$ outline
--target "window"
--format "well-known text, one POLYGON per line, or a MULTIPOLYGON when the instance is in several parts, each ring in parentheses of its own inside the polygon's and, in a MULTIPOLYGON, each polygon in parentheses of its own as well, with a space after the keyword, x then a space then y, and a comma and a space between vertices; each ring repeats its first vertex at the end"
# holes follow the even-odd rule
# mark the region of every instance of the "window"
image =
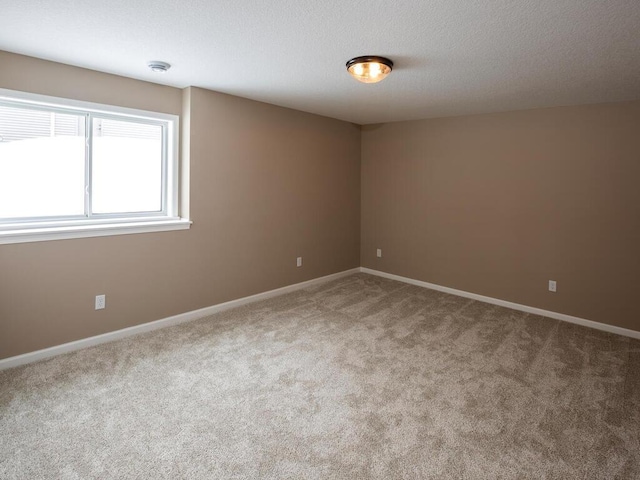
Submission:
POLYGON ((177 116, 49 98, 0 90, 0 243, 7 243, 188 228, 189 222, 178 217, 177 150, 177 116))

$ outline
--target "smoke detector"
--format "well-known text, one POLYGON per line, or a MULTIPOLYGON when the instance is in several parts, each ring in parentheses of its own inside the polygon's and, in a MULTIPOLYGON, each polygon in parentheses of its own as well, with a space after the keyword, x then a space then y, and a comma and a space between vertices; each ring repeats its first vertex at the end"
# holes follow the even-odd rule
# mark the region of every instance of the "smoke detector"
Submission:
POLYGON ((152 61, 148 63, 148 67, 154 72, 157 73, 166 73, 171 67, 170 63, 159 61, 152 61))

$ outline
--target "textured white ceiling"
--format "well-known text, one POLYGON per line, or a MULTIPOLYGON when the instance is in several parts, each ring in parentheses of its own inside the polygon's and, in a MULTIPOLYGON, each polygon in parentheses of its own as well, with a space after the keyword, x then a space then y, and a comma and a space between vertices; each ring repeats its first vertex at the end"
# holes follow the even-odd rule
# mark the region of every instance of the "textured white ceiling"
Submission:
POLYGON ((0 49, 178 87, 192 85, 363 124, 549 106, 640 99, 640 0, 201 0, 63 0, 0 0, 0 49), (351 57, 367 54, 389 56, 395 63, 394 71, 383 83, 366 85, 351 79, 344 66, 351 57), (145 65, 150 59, 170 62, 174 67, 165 75, 152 74, 145 65))

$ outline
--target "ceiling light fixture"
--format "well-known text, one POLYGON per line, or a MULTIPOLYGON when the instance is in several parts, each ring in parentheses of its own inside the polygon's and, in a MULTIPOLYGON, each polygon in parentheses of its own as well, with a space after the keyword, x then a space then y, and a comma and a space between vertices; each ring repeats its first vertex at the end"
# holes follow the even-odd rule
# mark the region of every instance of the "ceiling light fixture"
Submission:
POLYGON ((148 63, 148 66, 153 72, 158 73, 166 73, 171 67, 172 66, 168 63, 160 61, 152 61, 148 63))
POLYGON ((393 62, 387 58, 376 56, 361 56, 352 59, 347 62, 346 65, 348 72, 357 80, 364 83, 376 83, 382 80, 391 73, 393 66, 393 62))

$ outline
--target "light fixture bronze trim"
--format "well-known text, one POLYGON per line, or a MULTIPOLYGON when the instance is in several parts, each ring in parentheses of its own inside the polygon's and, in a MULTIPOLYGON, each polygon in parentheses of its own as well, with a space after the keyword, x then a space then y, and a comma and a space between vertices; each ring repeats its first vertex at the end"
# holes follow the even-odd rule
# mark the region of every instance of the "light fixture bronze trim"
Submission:
POLYGON ((357 80, 364 83, 376 83, 382 80, 391 73, 393 66, 393 62, 389 59, 385 57, 368 55, 353 58, 346 63, 346 67, 349 73, 357 80))

